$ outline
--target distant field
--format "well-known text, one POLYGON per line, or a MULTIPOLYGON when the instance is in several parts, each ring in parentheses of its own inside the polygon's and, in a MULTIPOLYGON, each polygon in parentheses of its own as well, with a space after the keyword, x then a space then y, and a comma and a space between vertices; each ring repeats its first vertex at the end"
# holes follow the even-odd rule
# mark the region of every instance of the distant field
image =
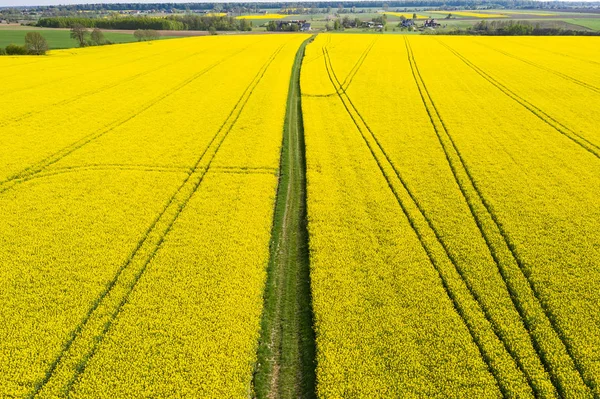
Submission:
POLYGON ((455 16, 462 17, 484 18, 506 18, 507 16, 508 15, 500 14, 496 14, 486 13, 471 11, 452 11, 451 14, 455 16))
MULTIPOLYGON (((4 47, 10 44, 23 44, 26 33, 34 31, 41 33, 46 39, 51 49, 56 49, 77 47, 77 42, 73 39, 70 38, 70 32, 66 30, 50 30, 28 29, 15 28, 17 29, 2 28, 0 31, 0 47, 4 47)), ((123 43, 132 42, 136 40, 132 34, 126 33, 105 32, 104 35, 106 39, 114 43, 123 43)))
MULTIPOLYGON (((384 12, 382 13, 388 16, 393 16, 401 18, 402 17, 409 19, 407 18, 413 18, 414 13, 406 12, 384 12)), ((426 19, 429 17, 420 14, 416 14, 417 19, 426 19)))
POLYGON ((280 14, 259 14, 257 15, 249 15, 237 16, 236 19, 257 20, 266 20, 281 19, 285 17, 286 17, 286 15, 280 14))
POLYGON ((572 18, 568 19, 564 19, 565 22, 585 27, 591 29, 596 30, 600 30, 600 18, 572 18))

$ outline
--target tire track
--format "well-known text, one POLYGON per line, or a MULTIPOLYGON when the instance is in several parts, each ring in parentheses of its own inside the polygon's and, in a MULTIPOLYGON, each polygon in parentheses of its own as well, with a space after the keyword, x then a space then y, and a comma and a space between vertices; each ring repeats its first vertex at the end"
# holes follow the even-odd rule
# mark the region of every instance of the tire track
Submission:
POLYGON ((582 136, 576 133, 556 120, 546 113, 512 91, 478 67, 448 45, 438 40, 439 42, 478 74, 510 98, 525 108, 541 120, 558 132, 568 138, 593 155, 600 159, 600 147, 582 136))
POLYGON ((515 248, 474 178, 440 114, 421 76, 408 41, 405 39, 410 63, 415 80, 437 136, 456 181, 476 223, 486 243, 510 294, 511 299, 523 322, 531 338, 534 348, 549 374, 556 389, 562 397, 591 397, 594 390, 594 382, 586 379, 583 365, 579 362, 548 306, 543 300, 523 262, 518 255, 515 248), (433 119, 439 119, 439 129, 433 119), (481 217, 487 213, 487 221, 481 217), (433 109, 428 109, 428 101, 433 109), (479 207, 480 213, 474 209, 479 207), (459 173, 464 175, 461 180, 459 173), (500 246, 494 243, 500 241, 500 246), (560 354, 553 348, 558 348, 560 354), (497 235, 496 240, 491 236, 497 235), (472 191, 473 195, 467 193, 472 191))
POLYGON ((513 43, 538 50, 540 50, 567 58, 570 63, 573 59, 597 65, 600 65, 600 62, 598 62, 591 60, 583 58, 554 51, 540 47, 534 46, 527 44, 524 43, 520 41, 511 40, 513 43))
MULTIPOLYGON (((345 92, 348 88, 365 59, 368 55, 375 43, 378 38, 375 38, 365 50, 358 59, 351 69, 346 77, 342 86, 343 87, 350 78, 350 80, 345 89, 343 88, 341 90, 345 92)), ((323 97, 335 97, 339 95, 336 91, 332 93, 324 94, 301 94, 305 97, 316 97, 314 98, 323 97)), ((317 58, 313 58, 312 62, 313 61, 320 58, 325 57, 321 53, 317 58)), ((335 46, 325 45, 331 49, 335 46)), ((330 43, 331 39, 330 36, 327 43, 330 43)), ((305 64, 310 61, 302 63, 305 64)))
MULTIPOLYGON (((519 366, 510 356, 505 343, 497 334, 491 321, 477 299, 476 294, 463 274, 461 269, 430 221, 401 176, 395 169, 392 163, 377 139, 362 118, 347 95, 341 91, 335 81, 339 82, 334 73, 331 64, 326 64, 330 56, 324 48, 326 67, 331 82, 336 90, 348 114, 352 119, 380 170, 386 180, 389 187, 419 240, 428 258, 438 275, 445 291, 469 333, 490 373, 494 378, 499 389, 504 397, 513 397, 511 393, 520 382, 507 377, 508 372, 497 356, 501 356, 501 351, 506 352, 517 371, 519 366), (430 230, 435 240, 429 243, 426 236, 418 225, 415 218, 408 209, 408 205, 402 199, 391 180, 390 173, 385 171, 385 165, 390 165, 386 168, 394 170, 391 175, 395 174, 409 200, 416 209, 416 216, 426 225, 425 230, 430 230), (452 268, 446 270, 438 261, 439 256, 448 260, 452 268), (468 293, 465 299, 461 300, 455 291, 457 288, 468 293), (479 331, 490 331, 495 339, 491 341, 479 331), (370 144, 365 131, 369 133, 375 145, 370 144), (377 156, 376 147, 381 153, 385 163, 377 156), (358 118, 353 115, 350 107, 357 114, 358 118), (442 250, 434 248, 437 244, 442 250), (360 128, 361 122, 365 128, 360 128), (498 341, 499 346, 493 342, 498 341)), ((520 369, 518 373, 523 377, 523 382, 532 393, 533 391, 520 369)))
MULTIPOLYGON (((28 90, 37 89, 44 86, 62 82, 66 80, 71 79, 77 78, 90 73, 90 71, 84 71, 75 75, 66 76, 62 78, 55 80, 49 81, 45 83, 37 84, 30 86, 11 91, 11 94, 13 94, 28 90)), ((114 68, 118 68, 153 56, 154 54, 149 55, 130 60, 117 64, 107 66, 93 71, 95 73, 107 70, 114 68)), ((105 57, 97 58, 96 61, 114 58, 114 54, 111 54, 105 57)), ((71 67, 67 66, 59 70, 65 69, 68 71, 71 67)), ((141 51, 141 49, 135 49, 137 50, 130 53, 137 53, 141 51)), ((14 76, 19 75, 19 73, 12 75, 14 76)))
MULTIPOLYGON (((498 225, 491 217, 482 200, 482 196, 464 162, 427 88, 421 75, 408 40, 405 39, 409 63, 424 106, 453 175, 462 195, 494 261, 515 309, 519 315, 535 352, 551 379, 554 389, 564 397, 575 391, 569 383, 570 379, 578 380, 578 376, 574 375, 575 365, 571 363, 572 369, 568 367, 571 359, 565 358, 566 351, 558 361, 550 345, 563 346, 563 342, 557 341, 560 337, 552 330, 552 326, 544 322, 544 315, 537 296, 529 287, 526 276, 505 244, 498 225), (566 373, 569 379, 559 378, 566 373), (561 368, 570 369, 565 372, 561 368)), ((524 373, 530 378, 540 395, 545 391, 544 381, 538 381, 524 369, 524 373)), ((518 350, 513 349, 515 361, 523 362, 518 350)), ((579 392, 584 395, 589 392, 575 385, 579 392)))
POLYGON ((600 88, 593 85, 579 80, 568 75, 550 68, 544 66, 534 62, 509 53, 486 44, 479 42, 475 42, 482 46, 522 62, 540 69, 544 70, 578 85, 595 92, 600 94, 600 88))
POLYGON ((160 172, 172 173, 181 172, 189 172, 193 169, 186 167, 165 167, 150 165, 122 164, 97 164, 95 165, 85 165, 52 169, 46 172, 42 172, 16 180, 18 183, 22 183, 37 179, 39 179, 81 171, 137 171, 160 172))
MULTIPOLYGON (((177 63, 182 62, 190 58, 207 51, 213 48, 207 48, 171 62, 164 64, 157 68, 151 68, 146 71, 127 77, 116 82, 113 82, 99 88, 78 94, 74 96, 55 103, 44 105, 35 110, 29 111, 11 119, 8 119, 0 123, 0 128, 4 127, 11 124, 21 122, 38 113, 40 109, 44 109, 49 107, 62 106, 70 104, 82 98, 94 95, 113 88, 125 83, 130 82, 138 78, 160 70, 177 63)), ((164 53, 155 54, 132 61, 130 63, 136 62, 142 59, 154 56, 164 57, 166 53, 170 53, 175 50, 171 50, 164 53)))
POLYGON ((13 175, 0 182, 0 194, 15 186, 13 184, 3 189, 2 186, 12 182, 17 179, 29 176, 38 173, 49 166, 59 161, 79 149, 121 126, 138 116, 161 101, 167 98, 219 65, 227 60, 248 49, 247 47, 227 56, 181 82, 167 91, 148 102, 136 111, 123 118, 107 125, 103 128, 82 138, 74 143, 58 151, 53 154, 13 175))
POLYGON ((269 67, 284 46, 281 46, 273 53, 251 81, 221 126, 201 154, 186 178, 167 202, 162 210, 142 236, 128 258, 119 268, 116 274, 93 304, 78 326, 71 333, 58 355, 50 365, 44 378, 36 384, 29 398, 44 397, 67 396, 80 376, 85 370, 88 362, 94 355, 150 263, 160 248, 181 213, 200 186, 220 147, 234 126, 257 85, 259 84, 269 67))
POLYGON ((346 92, 362 65, 365 60, 366 59, 378 38, 377 36, 362 54, 345 79, 341 84, 341 88, 343 92, 346 92))

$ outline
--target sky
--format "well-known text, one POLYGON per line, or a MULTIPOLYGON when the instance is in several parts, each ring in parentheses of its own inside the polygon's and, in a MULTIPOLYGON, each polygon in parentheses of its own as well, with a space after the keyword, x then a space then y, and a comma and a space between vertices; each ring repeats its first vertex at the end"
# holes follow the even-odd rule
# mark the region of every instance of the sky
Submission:
MULTIPOLYGON (((96 4, 101 3, 105 4, 116 3, 162 3, 166 2, 171 3, 212 3, 225 2, 229 3, 242 2, 249 2, 245 0, 167 0, 88 0, 0 0, 0 7, 41 5, 53 5, 76 4, 96 4)), ((296 2, 299 0, 256 0, 262 2, 296 2)), ((310 0, 302 0, 303 3, 312 1, 310 0)), ((311 0, 315 2, 319 0, 311 0)))
MULTIPOLYGON (((130 2, 135 3, 158 3, 162 2, 177 3, 188 3, 192 2, 197 3, 203 3, 208 2, 212 3, 219 2, 236 2, 236 0, 163 0, 165 1, 157 0, 0 0, 0 7, 22 6, 41 5, 79 4, 92 3, 102 3, 106 4, 111 3, 126 3, 130 2)), ((262 2, 277 1, 283 1, 296 2, 299 0, 258 0, 262 2)), ((578 1, 599 1, 597 0, 575 0, 578 1)), ((300 0, 303 2, 309 2, 312 0, 300 0)), ((239 0, 239 2, 247 2, 244 0, 239 0)))

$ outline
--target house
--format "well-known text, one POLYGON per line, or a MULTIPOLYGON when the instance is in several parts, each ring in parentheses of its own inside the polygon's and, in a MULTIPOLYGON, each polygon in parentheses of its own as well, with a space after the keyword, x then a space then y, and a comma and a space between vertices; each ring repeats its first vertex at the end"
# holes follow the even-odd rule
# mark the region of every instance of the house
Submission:
POLYGON ((415 21, 412 19, 406 19, 401 22, 401 27, 413 27, 415 25, 415 21))
POLYGON ((424 22, 424 27, 432 27, 432 28, 441 26, 440 24, 435 21, 435 19, 429 19, 424 22))
POLYGON ((306 23, 302 23, 301 28, 300 26, 300 31, 311 31, 311 25, 312 24, 304 22, 306 23))

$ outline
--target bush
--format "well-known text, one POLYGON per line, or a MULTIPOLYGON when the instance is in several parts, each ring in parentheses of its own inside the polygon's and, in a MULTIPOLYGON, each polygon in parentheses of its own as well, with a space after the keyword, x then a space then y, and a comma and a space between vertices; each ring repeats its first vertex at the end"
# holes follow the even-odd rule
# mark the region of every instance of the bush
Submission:
POLYGON ((27 49, 23 46, 21 46, 13 44, 8 44, 10 45, 6 46, 6 50, 5 50, 7 55, 27 55, 28 53, 27 49))
POLYGON ((0 47, 0 56, 2 55, 6 55, 6 52, 4 48, 0 47))
POLYGON ((139 29, 134 32, 134 37, 139 41, 144 41, 155 40, 159 39, 160 35, 159 31, 154 30, 150 29, 143 30, 139 29))
POLYGON ((106 40, 103 33, 100 29, 96 28, 94 28, 91 34, 91 41, 92 45, 102 45, 106 43, 106 40))

